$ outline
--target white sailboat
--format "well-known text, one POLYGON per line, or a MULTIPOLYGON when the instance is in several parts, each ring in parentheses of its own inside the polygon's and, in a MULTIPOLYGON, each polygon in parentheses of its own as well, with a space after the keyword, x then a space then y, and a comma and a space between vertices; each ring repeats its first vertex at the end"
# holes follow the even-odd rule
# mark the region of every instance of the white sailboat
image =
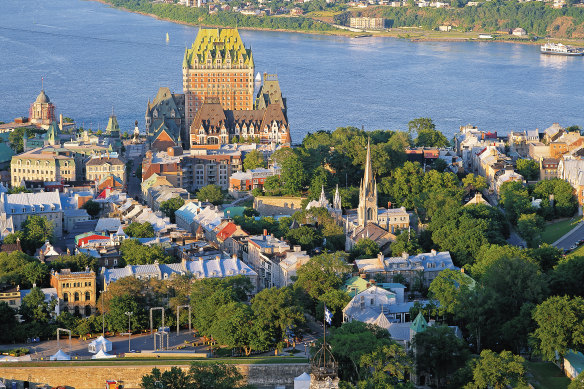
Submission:
POLYGON ((260 72, 257 72, 255 79, 256 82, 261 82, 261 77, 260 72))
POLYGON ((167 31, 166 36, 166 42, 169 42, 169 35, 167 31))

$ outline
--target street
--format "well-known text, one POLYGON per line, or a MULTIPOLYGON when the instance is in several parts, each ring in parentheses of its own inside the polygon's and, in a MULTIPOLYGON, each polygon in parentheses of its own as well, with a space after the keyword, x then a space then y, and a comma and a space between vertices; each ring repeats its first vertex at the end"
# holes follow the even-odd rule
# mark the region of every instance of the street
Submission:
POLYGON ((579 241, 584 238, 584 223, 580 222, 579 224, 555 242, 552 245, 560 249, 569 250, 572 246, 577 246, 579 241))

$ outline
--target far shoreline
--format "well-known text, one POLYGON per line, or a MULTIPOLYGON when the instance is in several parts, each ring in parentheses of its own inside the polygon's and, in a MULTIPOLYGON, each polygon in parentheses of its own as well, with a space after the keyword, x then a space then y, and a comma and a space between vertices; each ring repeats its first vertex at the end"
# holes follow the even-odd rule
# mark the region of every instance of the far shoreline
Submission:
MULTIPOLYGON (((397 28, 382 32, 372 31, 355 32, 339 29, 328 31, 277 29, 254 27, 248 27, 238 26, 238 30, 257 31, 267 31, 293 33, 324 36, 336 36, 359 39, 363 36, 371 38, 382 38, 405 39, 411 42, 472 42, 495 43, 504 43, 528 45, 541 45, 544 40, 548 40, 569 45, 584 46, 584 39, 548 38, 540 38, 535 41, 525 38, 500 38, 483 39, 477 38, 479 34, 490 34, 485 32, 459 33, 460 34, 476 34, 476 36, 461 37, 446 36, 447 32, 442 32, 430 30, 424 30, 414 27, 397 28), (418 36, 409 36, 414 34, 418 36)), ((230 28, 229 26, 205 24, 197 24, 161 17, 157 15, 143 12, 130 10, 124 7, 116 7, 104 0, 87 0, 101 3, 112 8, 131 13, 138 14, 160 20, 182 25, 193 27, 220 28, 230 28)))

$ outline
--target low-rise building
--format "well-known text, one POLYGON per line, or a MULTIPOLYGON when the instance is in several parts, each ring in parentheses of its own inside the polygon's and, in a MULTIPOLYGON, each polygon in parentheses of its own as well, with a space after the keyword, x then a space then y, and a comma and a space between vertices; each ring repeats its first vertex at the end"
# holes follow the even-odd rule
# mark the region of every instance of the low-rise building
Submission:
POLYGON ((557 178, 558 174, 559 159, 551 158, 540 158, 540 180, 543 180, 557 178))
POLYGON ((365 17, 351 17, 349 21, 350 23, 350 27, 365 30, 381 30, 385 28, 385 18, 365 17))
POLYGON ((263 189, 265 180, 269 177, 280 174, 280 169, 277 167, 273 167, 268 169, 262 168, 248 170, 244 172, 237 172, 232 174, 229 181, 229 191, 248 191, 256 188, 263 189))
POLYGON ((63 312, 67 312, 85 317, 90 316, 95 313, 96 301, 96 275, 94 271, 88 269, 78 272, 71 272, 70 269, 62 269, 60 272, 52 271, 50 283, 52 287, 56 289, 58 298, 63 312))
POLYGON ((258 273, 258 285, 259 289, 275 287, 279 287, 279 264, 285 255, 285 252, 290 250, 290 246, 285 242, 278 239, 264 231, 263 235, 252 236, 248 238, 248 246, 247 259, 244 255, 244 260, 258 273))
POLYGON ((22 224, 30 216, 35 215, 39 215, 44 217, 53 224, 55 237, 61 237, 63 230, 63 211, 61 205, 61 201, 58 191, 52 192, 26 193, 11 194, 0 193, 0 209, 7 217, 11 217, 16 230, 22 230, 22 224))
POLYGON ((126 182, 126 175, 125 162, 118 157, 109 155, 103 156, 90 158, 86 165, 86 180, 93 182, 99 182, 112 175, 120 179, 123 184, 126 182))
POLYGON ((41 148, 37 148, 32 150, 12 157, 11 164, 11 186, 16 187, 21 186, 24 181, 33 181, 42 182, 46 181, 55 182, 62 182, 75 181, 77 178, 76 172, 78 168, 74 155, 71 151, 55 148, 51 146, 41 148))
POLYGON ((363 275, 368 279, 377 279, 376 276, 381 277, 386 282, 391 282, 394 276, 400 274, 407 279, 409 284, 413 283, 419 272, 423 272, 423 278, 427 286, 444 269, 459 270, 454 264, 449 252, 438 252, 433 250, 429 253, 422 253, 411 257, 408 253, 404 253, 399 257, 385 257, 380 254, 375 258, 356 260, 354 265, 357 267, 359 274, 363 275))
POLYGON ((148 280, 152 278, 160 280, 170 279, 177 276, 191 274, 194 278, 195 283, 197 279, 210 278, 223 278, 241 275, 248 277, 253 285, 257 285, 257 273, 235 256, 217 255, 205 256, 204 253, 198 253, 199 256, 194 255, 192 259, 183 258, 180 263, 166 264, 136 265, 128 265, 123 268, 108 269, 102 268, 100 276, 103 282, 104 288, 106 291, 109 284, 119 279, 126 277, 134 277, 138 279, 148 280))

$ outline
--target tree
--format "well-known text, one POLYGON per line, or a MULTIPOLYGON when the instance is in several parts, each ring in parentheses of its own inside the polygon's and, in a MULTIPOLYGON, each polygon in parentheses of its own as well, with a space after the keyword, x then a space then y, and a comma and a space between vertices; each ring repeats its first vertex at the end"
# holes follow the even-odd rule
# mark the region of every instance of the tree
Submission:
POLYGON ((135 238, 151 238, 155 237, 155 233, 154 228, 152 224, 148 222, 141 223, 137 222, 132 222, 129 226, 125 228, 124 232, 129 236, 135 238))
POLYGON ((160 209, 166 216, 170 218, 171 223, 175 223, 176 219, 175 216, 175 212, 185 204, 184 198, 179 197, 175 197, 168 200, 164 201, 160 204, 160 209))
POLYGON ((8 194, 28 193, 29 193, 33 192, 32 191, 23 186, 16 186, 18 187, 13 187, 8 189, 8 194))
POLYGON ((307 225, 304 225, 297 228, 289 230, 286 235, 286 239, 290 241, 291 244, 295 245, 299 245, 306 250, 310 250, 320 245, 322 241, 322 236, 319 231, 307 225))
POLYGON ((339 326, 342 322, 342 309, 350 302, 351 298, 345 291, 337 289, 331 289, 318 297, 319 302, 318 303, 315 310, 315 317, 318 321, 322 321, 324 318, 324 305, 329 309, 333 315, 332 325, 339 326))
POLYGON ((17 127, 13 131, 9 133, 8 140, 11 148, 18 154, 22 153, 24 150, 24 146, 23 137, 28 135, 26 129, 23 127, 17 127))
POLYGON ((532 208, 531 203, 531 197, 530 197, 527 189, 521 182, 513 181, 509 181, 502 184, 499 190, 500 202, 504 209, 510 222, 515 225, 516 225, 521 214, 529 213, 532 208))
POLYGON ((435 126, 432 120, 428 118, 420 118, 409 121, 408 128, 411 134, 416 133, 417 135, 414 141, 417 147, 447 147, 449 143, 446 137, 440 132, 435 129, 435 126))
POLYGON ((351 260, 358 259, 367 258, 371 258, 376 257, 380 250, 379 245, 371 239, 367 238, 360 238, 351 250, 350 255, 351 260))
POLYGON ((508 351, 504 351, 498 354, 490 350, 483 350, 480 355, 480 358, 475 361, 473 369, 473 381, 468 385, 464 389, 486 389, 490 388, 497 389, 503 389, 510 386, 516 388, 527 388, 527 384, 525 378, 525 361, 522 357, 515 355, 508 351))
POLYGON ((540 216, 534 213, 529 214, 522 214, 519 218, 517 222, 517 229, 519 233, 526 241, 529 247, 533 248, 538 247, 541 241, 541 235, 543 231, 545 224, 545 220, 540 216))
POLYGON ((210 202, 215 205, 222 204, 224 197, 220 187, 217 185, 212 184, 202 187, 197 193, 197 198, 202 201, 206 201, 210 202))
POLYGON ((541 207, 538 211, 539 214, 550 220, 556 217, 570 217, 576 212, 577 206, 577 201, 574 188, 568 182, 557 178, 549 180, 544 180, 537 183, 533 189, 533 196, 542 200, 541 207), (553 202, 551 198, 553 195, 553 202))
POLYGON ((563 295, 584 297, 584 284, 582 281, 584 278, 584 257, 568 257, 559 262, 550 274, 550 287, 552 295, 563 295))
POLYGON ((350 272, 350 268, 343 259, 342 254, 338 253, 333 254, 325 253, 311 258, 308 262, 301 266, 297 271, 297 278, 295 283, 295 287, 301 288, 312 298, 316 300, 328 292, 339 289, 343 284, 345 276, 350 272))
POLYGON ((140 304, 138 300, 133 297, 130 293, 112 297, 109 303, 109 307, 107 316, 108 328, 116 332, 128 332, 128 317, 124 312, 133 312, 130 321, 131 330, 139 330, 145 327, 147 321, 146 316, 146 307, 140 304))
POLYGON ((272 160, 281 167, 281 173, 280 178, 282 191, 285 195, 289 195, 293 196, 299 194, 306 178, 304 168, 298 155, 291 148, 283 148, 276 151, 272 156, 272 160))
POLYGON ((206 389, 210 388, 219 389, 231 389, 250 388, 242 383, 244 378, 234 365, 222 364, 223 363, 201 364, 192 363, 189 372, 191 379, 192 386, 188 389, 206 389))
POLYGON ((255 337, 254 341, 261 350, 261 346, 275 346, 284 339, 286 329, 291 328, 299 328, 304 324, 305 319, 302 307, 298 305, 295 295, 291 287, 273 288, 264 289, 254 296, 251 301, 251 305, 255 318, 255 337))
POLYGON ((98 216, 101 210, 101 207, 99 203, 95 201, 91 200, 90 200, 83 204, 82 208, 85 209, 90 216, 96 218, 94 217, 98 216))
POLYGON ((33 215, 27 218, 22 224, 22 228, 25 239, 22 242, 23 249, 30 253, 34 253, 36 249, 41 247, 46 241, 52 241, 53 237, 54 227, 53 222, 49 221, 45 216, 33 215))
POLYGON ((459 313, 462 309, 462 301, 463 295, 469 292, 475 285, 475 281, 463 272, 446 269, 441 271, 431 283, 429 289, 431 296, 440 302, 440 310, 442 314, 448 313, 453 315, 459 313))
POLYGON ((246 356, 249 356, 254 345, 256 337, 254 333, 254 315, 250 306, 240 302, 231 302, 218 308, 217 317, 215 321, 211 324, 210 332, 215 340, 221 344, 233 348, 239 348, 243 349, 246 356))
POLYGON ((18 327, 18 324, 15 316, 17 312, 9 306, 6 302, 2 301, 0 304, 0 343, 7 344, 15 340, 15 328, 18 327))
POLYGON ((254 149, 245 155, 243 163, 243 167, 245 171, 253 169, 261 168, 265 168, 266 164, 264 158, 263 153, 258 150, 254 149))
POLYGON ((177 389, 192 389, 191 380, 189 374, 177 366, 172 366, 171 369, 161 373, 161 371, 157 368, 153 368, 150 374, 142 376, 141 387, 144 389, 158 389, 162 388, 177 389))
POLYGON ((331 329, 330 334, 327 340, 331 347, 331 350, 339 366, 339 375, 341 379, 356 382, 369 373, 368 366, 361 366, 361 358, 365 355, 370 353, 384 346, 389 346, 393 344, 387 330, 381 328, 376 326, 357 321, 344 322, 341 327, 331 329))
POLYGON ((413 343, 413 348, 415 357, 416 369, 419 374, 423 372, 430 373, 435 380, 436 387, 443 387, 443 380, 460 368, 464 366, 470 356, 470 352, 466 343, 463 339, 457 337, 449 326, 433 326, 428 328, 423 332, 418 333, 414 336, 413 343))
POLYGON ((39 323, 48 323, 51 318, 53 312, 56 304, 56 300, 52 300, 50 303, 45 301, 45 296, 41 289, 37 287, 31 289, 30 293, 25 296, 22 300, 21 313, 23 314, 25 321, 33 321, 39 323))
POLYGON ((413 388, 412 384, 403 384, 408 377, 408 373, 412 367, 412 360, 401 346, 394 343, 389 345, 385 344, 380 346, 372 352, 361 356, 360 362, 360 366, 364 373, 365 377, 357 383, 358 389, 396 388, 413 388))
POLYGON ((579 374, 576 379, 572 380, 567 389, 584 389, 584 376, 583 374, 579 374))
POLYGON ((403 230, 396 236, 396 240, 390 244, 392 256, 397 257, 402 255, 402 253, 407 253, 413 255, 417 254, 422 253, 422 249, 418 242, 417 236, 414 231, 407 230, 403 230))
POLYGON ((462 180, 463 186, 467 192, 476 191, 481 192, 487 188, 486 178, 480 175, 475 175, 472 173, 468 173, 462 180))
POLYGON ((134 239, 125 239, 120 246, 120 251, 122 259, 126 265, 138 265, 153 264, 157 262, 162 264, 167 263, 172 263, 173 258, 167 255, 162 247, 158 245, 146 246, 134 239))
POLYGON ((264 190, 267 196, 276 196, 280 194, 281 192, 281 184, 280 177, 276 175, 272 175, 274 176, 267 177, 265 181, 264 182, 264 190))
POLYGON ((533 317, 537 324, 537 328, 534 333, 535 338, 539 341, 539 349, 546 360, 556 362, 558 356, 563 367, 563 357, 569 349, 578 349, 584 346, 584 299, 580 297, 556 296, 552 296, 536 307, 533 317))
POLYGON ((535 181, 539 179, 540 167, 538 161, 530 159, 518 159, 516 162, 516 168, 519 173, 528 181, 535 181))
POLYGON ((47 278, 48 278, 49 272, 48 266, 44 263, 36 262, 38 261, 34 261, 28 263, 22 270, 23 274, 26 278, 29 283, 33 285, 42 285, 47 278))

